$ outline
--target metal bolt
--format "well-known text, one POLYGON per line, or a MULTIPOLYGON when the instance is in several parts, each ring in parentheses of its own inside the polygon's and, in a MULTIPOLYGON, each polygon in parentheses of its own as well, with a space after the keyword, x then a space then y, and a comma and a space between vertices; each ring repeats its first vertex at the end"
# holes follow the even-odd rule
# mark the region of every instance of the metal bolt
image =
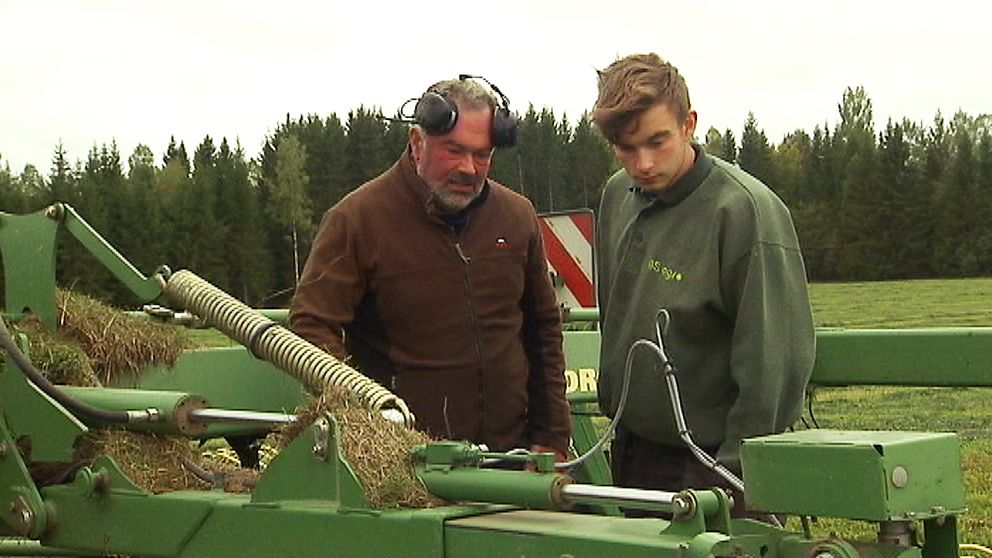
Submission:
POLYGON ((11 501, 10 507, 10 511, 12 515, 12 526, 18 534, 25 536, 29 535, 34 526, 34 514, 30 507, 22 495, 11 501))
POLYGON ((93 490, 97 493, 105 493, 110 487, 111 481, 109 475, 105 469, 100 469, 93 477, 93 490))
POLYGON ((61 204, 54 204, 45 209, 45 215, 49 218, 53 220, 61 220, 62 216, 64 210, 61 204))
POLYGON ((908 473, 906 469, 902 466, 898 466, 893 469, 891 476, 891 481, 893 485, 897 488, 904 488, 908 483, 908 473))
POLYGON ((311 450, 315 458, 322 460, 326 460, 329 452, 330 425, 326 419, 320 419, 314 423, 313 430, 315 442, 311 450))
POLYGON ((695 515, 696 509, 696 503, 695 499, 691 493, 683 491, 675 495, 671 501, 673 520, 677 521, 690 519, 695 515))

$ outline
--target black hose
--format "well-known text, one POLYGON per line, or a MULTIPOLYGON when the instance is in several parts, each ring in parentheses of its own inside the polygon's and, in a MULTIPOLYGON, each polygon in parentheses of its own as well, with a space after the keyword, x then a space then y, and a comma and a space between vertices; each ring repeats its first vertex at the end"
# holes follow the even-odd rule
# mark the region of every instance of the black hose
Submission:
MULTIPOLYGON (((196 478, 210 485, 214 488, 223 489, 227 472, 214 472, 203 468, 187 457, 183 456, 181 459, 181 465, 196 478)), ((241 482, 248 488, 254 488, 257 482, 253 479, 245 479, 241 482)))
POLYGON ((72 398, 57 388, 34 367, 16 344, 3 319, 0 317, 0 348, 3 348, 32 384, 39 388, 44 393, 75 414, 84 416, 93 420, 117 424, 133 422, 132 412, 126 411, 114 411, 98 408, 72 398))

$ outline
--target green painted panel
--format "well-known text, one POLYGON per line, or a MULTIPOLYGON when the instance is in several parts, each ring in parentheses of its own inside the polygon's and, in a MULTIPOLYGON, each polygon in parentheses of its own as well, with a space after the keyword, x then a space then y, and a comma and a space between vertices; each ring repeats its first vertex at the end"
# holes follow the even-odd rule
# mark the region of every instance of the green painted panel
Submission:
POLYGON ((946 386, 992 386, 992 328, 947 328, 941 329, 885 330, 860 330, 826 329, 817 331, 817 357, 812 382, 822 385, 867 385, 946 386))
POLYGON ((40 540, 47 546, 120 554, 150 556, 176 556, 213 509, 213 502, 221 498, 247 501, 247 497, 239 497, 216 492, 176 492, 157 495, 129 492, 117 492, 112 489, 109 493, 85 496, 72 485, 61 485, 43 489, 42 494, 56 512, 59 523, 40 540))
POLYGON ((5 282, 5 307, 8 312, 21 313, 27 309, 39 317, 50 331, 56 330, 55 290, 56 286, 55 263, 55 242, 58 223, 42 212, 26 215, 13 215, 0 212, 0 244, 5 282))
POLYGON ((7 359, 4 366, 0 366, 0 404, 12 437, 16 439, 26 437, 30 439, 31 451, 31 459, 38 462, 61 461, 71 461, 73 457, 73 448, 77 438, 88 431, 87 427, 58 403, 33 384, 28 379, 14 363, 12 359, 7 359))
POLYGON ((702 544, 700 550, 684 552, 677 549, 688 549, 691 537, 668 535, 662 533, 670 524, 662 519, 626 519, 577 514, 522 510, 490 515, 482 515, 448 522, 445 534, 445 556, 452 558, 485 556, 489 557, 554 556, 627 558, 625 557, 682 557, 707 556, 714 545, 730 538, 725 535, 710 533, 697 537, 702 544))
POLYGON ((319 502, 285 502, 275 506, 241 506, 232 501, 220 503, 179 555, 186 557, 265 557, 289 556, 303 558, 351 557, 356 558, 377 558, 390 556, 443 557, 444 552, 443 514, 429 510, 415 511, 351 512, 328 506, 319 502))
POLYGON ((956 435, 913 432, 895 432, 808 430, 749 439, 744 442, 741 454, 748 506, 754 509, 773 512, 877 521, 934 517, 963 510, 964 502, 959 443, 956 435))
POLYGON ((564 350, 566 361, 566 367, 570 369, 586 368, 599 369, 600 333, 597 331, 567 331, 563 333, 564 341, 564 350))

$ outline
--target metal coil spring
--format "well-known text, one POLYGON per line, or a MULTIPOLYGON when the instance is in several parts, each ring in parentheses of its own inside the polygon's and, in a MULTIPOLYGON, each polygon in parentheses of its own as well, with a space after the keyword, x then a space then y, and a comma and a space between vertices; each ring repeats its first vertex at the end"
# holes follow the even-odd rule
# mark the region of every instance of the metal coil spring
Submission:
POLYGON ((330 385, 346 387, 372 409, 378 411, 396 410, 401 416, 404 423, 412 427, 414 419, 404 401, 379 384, 275 322, 261 315, 243 303, 188 270, 180 270, 170 276, 163 289, 167 296, 227 335, 243 344, 257 357, 272 363, 301 381, 312 394, 319 395, 330 385))

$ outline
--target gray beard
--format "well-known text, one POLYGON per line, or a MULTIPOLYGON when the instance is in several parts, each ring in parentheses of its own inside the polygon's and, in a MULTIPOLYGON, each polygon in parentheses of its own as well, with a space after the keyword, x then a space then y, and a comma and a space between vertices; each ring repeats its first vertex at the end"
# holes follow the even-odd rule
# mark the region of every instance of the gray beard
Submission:
POLYGON ((443 213, 455 213, 464 209, 475 199, 477 198, 481 190, 473 195, 467 196, 453 193, 440 188, 432 189, 428 203, 433 207, 443 213))

